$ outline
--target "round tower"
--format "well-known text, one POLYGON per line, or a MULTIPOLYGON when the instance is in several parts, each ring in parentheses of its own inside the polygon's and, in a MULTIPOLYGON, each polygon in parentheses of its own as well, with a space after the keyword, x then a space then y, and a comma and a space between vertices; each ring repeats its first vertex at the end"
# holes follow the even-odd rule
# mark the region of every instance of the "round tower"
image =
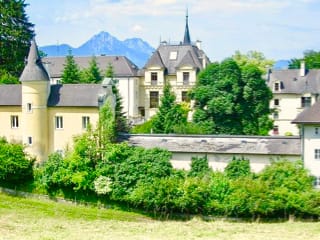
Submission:
POLYGON ((42 161, 47 159, 48 155, 48 127, 47 104, 50 88, 50 80, 48 74, 42 64, 38 52, 35 40, 32 40, 30 49, 26 65, 21 75, 20 80, 22 87, 22 119, 21 123, 23 142, 26 146, 26 149, 28 153, 36 157, 37 161, 42 161))

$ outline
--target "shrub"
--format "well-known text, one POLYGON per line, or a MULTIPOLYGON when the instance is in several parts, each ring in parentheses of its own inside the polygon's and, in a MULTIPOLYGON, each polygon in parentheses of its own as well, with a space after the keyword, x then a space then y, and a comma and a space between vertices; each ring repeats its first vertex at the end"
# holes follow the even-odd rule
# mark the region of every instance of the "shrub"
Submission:
POLYGON ((250 166, 250 162, 249 160, 244 158, 245 157, 237 158, 234 156, 231 161, 226 167, 224 171, 229 178, 234 179, 244 176, 249 176, 251 173, 250 166))
POLYGON ((211 168, 209 167, 207 155, 206 155, 202 157, 192 157, 191 162, 191 168, 188 174, 188 176, 198 176, 200 177, 205 175, 210 172, 211 168))
POLYGON ((36 160, 25 154, 23 146, 21 144, 13 143, 8 143, 5 138, 0 138, 0 181, 5 184, 13 185, 22 184, 28 181, 33 179, 33 165, 36 160))

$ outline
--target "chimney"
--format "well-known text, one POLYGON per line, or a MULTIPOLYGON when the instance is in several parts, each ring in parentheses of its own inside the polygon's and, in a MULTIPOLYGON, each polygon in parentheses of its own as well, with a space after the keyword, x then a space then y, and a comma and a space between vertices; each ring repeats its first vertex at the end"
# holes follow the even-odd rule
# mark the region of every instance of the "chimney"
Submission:
POLYGON ((201 50, 201 41, 199 40, 197 40, 196 43, 197 48, 200 50, 201 50))
POLYGON ((306 73, 305 61, 302 60, 300 64, 300 76, 303 77, 307 74, 306 73))

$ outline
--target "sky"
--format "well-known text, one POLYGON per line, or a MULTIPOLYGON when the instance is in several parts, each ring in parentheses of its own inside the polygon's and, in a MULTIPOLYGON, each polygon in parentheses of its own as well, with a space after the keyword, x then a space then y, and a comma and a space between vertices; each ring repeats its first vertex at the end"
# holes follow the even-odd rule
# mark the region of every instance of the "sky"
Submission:
POLYGON ((320 50, 320 24, 319 20, 320 6, 320 0, 188 0, 184 1, 178 0, 24 0, 28 4, 26 11, 30 21, 35 25, 36 41, 39 46, 52 45, 67 43, 73 47, 78 47, 95 35, 104 30, 120 40, 136 37, 141 38, 155 48, 159 46, 160 41, 179 42, 183 40, 187 8, 188 10, 190 35, 192 41, 201 40, 203 49, 211 61, 219 61, 231 56, 238 50, 243 53, 253 50, 261 52, 269 59, 278 60, 284 59, 301 58, 305 50, 320 50))

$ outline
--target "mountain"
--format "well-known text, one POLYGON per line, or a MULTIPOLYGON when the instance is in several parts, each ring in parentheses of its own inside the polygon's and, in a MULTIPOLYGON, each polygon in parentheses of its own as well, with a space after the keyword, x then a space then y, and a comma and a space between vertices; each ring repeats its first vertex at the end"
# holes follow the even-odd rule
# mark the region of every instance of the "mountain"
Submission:
POLYGON ((100 32, 99 34, 95 35, 86 42, 79 47, 78 48, 74 48, 69 45, 65 44, 59 45, 54 45, 39 47, 40 50, 47 54, 47 56, 66 56, 71 49, 72 55, 76 56, 80 56, 117 55, 125 56, 138 66, 143 67, 146 62, 151 55, 154 50, 155 49, 146 42, 139 38, 132 38, 121 41, 107 32, 100 32))
POLYGON ((278 62, 277 60, 273 66, 273 69, 280 70, 288 69, 289 64, 290 60, 278 60, 278 62))

